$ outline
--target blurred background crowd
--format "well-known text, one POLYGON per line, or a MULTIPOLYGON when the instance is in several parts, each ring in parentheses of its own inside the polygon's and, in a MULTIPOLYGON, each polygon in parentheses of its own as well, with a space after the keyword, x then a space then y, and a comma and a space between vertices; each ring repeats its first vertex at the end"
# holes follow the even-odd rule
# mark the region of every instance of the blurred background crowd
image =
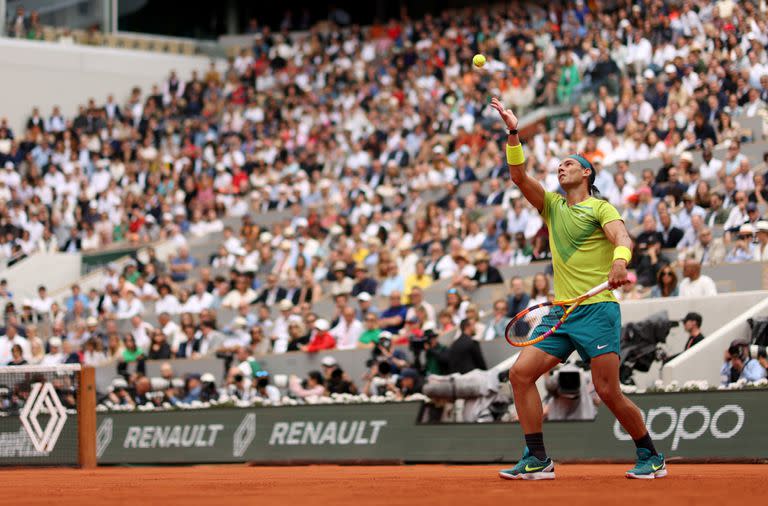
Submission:
POLYGON ((23 132, 0 120, 0 254, 9 266, 36 251, 89 252, 116 244, 145 245, 171 239, 177 252, 162 261, 151 248, 120 266, 109 265, 97 290, 72 286, 67 296, 55 301, 41 285, 36 298, 18 300, 6 283, 0 283, 5 325, 0 341, 0 364, 115 363, 139 367, 109 394, 113 403, 140 402, 148 392, 160 392, 164 401, 205 398, 209 378, 196 375, 154 384, 141 371, 144 360, 218 355, 227 358, 226 390, 238 398, 280 396, 257 361, 260 354, 371 348, 366 375, 357 379, 343 373, 334 358, 306 378, 289 378, 283 387, 299 398, 325 393, 408 394, 419 391, 425 375, 486 369, 476 342, 501 338, 511 315, 552 296, 548 267, 549 249, 546 226, 510 181, 502 149, 507 132, 487 102, 495 95, 522 117, 567 106, 567 113, 537 125, 524 140, 529 170, 549 191, 558 191, 555 167, 566 154, 579 151, 596 166, 599 192, 619 209, 635 239, 632 282, 616 294, 621 299, 713 295, 717 288, 701 269, 713 264, 768 260, 767 154, 756 162, 740 151, 755 134, 741 122, 768 118, 768 33, 765 6, 751 2, 704 1, 575 2, 545 8, 529 4, 490 9, 473 9, 365 26, 332 24, 301 33, 254 24, 253 45, 221 66, 183 77, 173 72, 152 89, 134 89, 130 96, 85 101, 75 116, 34 108, 23 132), (199 258, 189 242, 213 234, 223 238, 214 251, 199 258), (474 295, 486 285, 502 286, 504 295, 479 304, 474 295), (515 276, 516 267, 541 260, 541 272, 529 280, 515 276), (471 66, 475 52, 489 57, 483 70, 471 66), (634 170, 638 163, 661 159, 661 168, 634 170), (259 217, 282 212, 288 217, 266 224, 259 217), (427 302, 429 289, 440 289, 439 303, 427 302), (437 339, 448 334, 455 336, 447 347, 437 339))

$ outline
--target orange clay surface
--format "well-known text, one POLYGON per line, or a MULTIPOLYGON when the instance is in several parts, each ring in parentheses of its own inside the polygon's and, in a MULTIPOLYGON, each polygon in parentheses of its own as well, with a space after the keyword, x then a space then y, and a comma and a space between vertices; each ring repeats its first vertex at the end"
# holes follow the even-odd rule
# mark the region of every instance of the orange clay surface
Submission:
POLYGON ((112 467, 89 470, 48 468, 0 470, 2 481, 0 504, 19 505, 183 505, 289 505, 358 506, 378 504, 390 506, 403 505, 452 505, 477 506, 488 504, 501 506, 557 504, 567 506, 606 504, 625 506, 631 504, 656 505, 697 505, 761 504, 768 494, 768 465, 730 464, 669 464, 669 477, 653 480, 628 480, 622 476, 628 465, 576 464, 556 466, 557 480, 536 482, 506 481, 497 478, 498 466, 463 466, 425 465, 403 466, 337 466, 265 467, 238 465, 204 465, 184 467, 112 467))

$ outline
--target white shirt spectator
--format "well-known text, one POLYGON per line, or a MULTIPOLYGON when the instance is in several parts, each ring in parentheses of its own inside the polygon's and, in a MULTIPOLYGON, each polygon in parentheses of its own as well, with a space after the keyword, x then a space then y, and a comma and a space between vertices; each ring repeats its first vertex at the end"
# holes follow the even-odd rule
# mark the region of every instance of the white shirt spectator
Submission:
POLYGON ((43 314, 49 313, 54 300, 50 297, 41 298, 38 294, 38 296, 31 300, 31 305, 35 312, 43 314))
POLYGON ((699 169, 701 178, 705 180, 713 180, 717 177, 717 173, 721 170, 723 166, 723 162, 714 158, 713 158, 708 162, 702 162, 699 169))
POLYGON ((117 319, 129 319, 134 316, 141 315, 144 311, 143 303, 137 298, 134 297, 129 300, 121 298, 118 304, 117 319))
POLYGON ((214 300, 213 295, 208 292, 204 292, 200 295, 196 294, 191 295, 185 305, 189 311, 195 314, 199 313, 204 309, 210 308, 214 300))
POLYGON ((697 280, 693 281, 688 278, 684 278, 681 282, 679 288, 679 297, 704 297, 717 295, 717 290, 715 282, 708 276, 704 275, 701 275, 697 280))
POLYGON ((164 297, 156 301, 155 306, 155 312, 159 314, 159 313, 166 312, 172 315, 180 313, 180 305, 178 300, 173 294, 169 294, 164 297))
POLYGON ((244 293, 237 290, 231 290, 224 298, 222 302, 222 306, 232 308, 236 308, 244 303, 249 304, 256 299, 257 295, 255 291, 249 287, 244 293))
POLYGON ((6 335, 0 336, 0 365, 7 365, 12 359, 13 361, 12 350, 13 346, 17 344, 22 348, 22 355, 24 359, 28 361, 31 357, 31 348, 27 339, 18 334, 17 334, 11 339, 6 335))
POLYGON ((357 347, 360 336, 364 330, 363 323, 356 319, 349 323, 342 317, 334 328, 330 330, 331 335, 333 335, 336 340, 336 347, 341 350, 353 349, 357 347))

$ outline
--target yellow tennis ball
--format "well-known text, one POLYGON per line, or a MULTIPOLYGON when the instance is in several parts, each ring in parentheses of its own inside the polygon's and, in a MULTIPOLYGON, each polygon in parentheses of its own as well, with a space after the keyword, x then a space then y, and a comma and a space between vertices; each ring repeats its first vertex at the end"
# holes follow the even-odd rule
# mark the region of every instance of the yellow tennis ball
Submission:
POLYGON ((480 54, 476 54, 475 56, 474 54, 473 61, 472 59, 474 65, 479 68, 484 66, 486 62, 486 59, 484 55, 480 54))

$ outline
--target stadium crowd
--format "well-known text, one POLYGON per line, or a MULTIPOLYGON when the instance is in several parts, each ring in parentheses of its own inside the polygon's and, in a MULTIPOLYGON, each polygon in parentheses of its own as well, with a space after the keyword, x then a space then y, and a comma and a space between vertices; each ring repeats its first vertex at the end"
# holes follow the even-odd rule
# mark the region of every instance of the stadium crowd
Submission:
MULTIPOLYGON (((214 65, 185 79, 175 73, 149 90, 134 89, 127 99, 88 100, 73 117, 34 109, 22 133, 0 120, 0 253, 9 264, 38 251, 89 252, 123 241, 138 246, 161 240, 173 240, 178 252, 163 262, 151 250, 130 260, 122 271, 108 266, 101 288, 82 293, 76 285, 64 301, 53 301, 43 286, 35 299, 18 301, 0 284, 6 326, 0 341, 0 363, 130 362, 221 353, 232 361, 227 387, 258 377, 253 357, 272 352, 365 348, 379 350, 364 381, 335 374, 351 388, 369 389, 374 377, 421 377, 427 373, 461 372, 484 361, 477 356, 470 365, 451 357, 451 349, 499 337, 510 315, 552 295, 544 272, 532 280, 503 279, 502 269, 549 258, 547 229, 510 182, 501 149, 505 133, 487 98, 495 95, 521 115, 545 107, 569 107, 569 112, 525 141, 530 170, 548 190, 557 191, 556 167, 560 158, 577 150, 595 165, 600 193, 619 208, 635 237, 634 282, 616 293, 622 299, 715 294, 716 286, 701 268, 722 262, 768 261, 767 155, 755 164, 740 151, 753 134, 739 125, 743 118, 768 118, 768 34, 765 11, 749 1, 617 2, 606 11, 579 0, 564 7, 459 11, 362 27, 331 24, 328 31, 313 26, 304 36, 257 26, 252 45, 221 69, 214 65), (480 286, 508 282, 510 297, 493 301, 491 322, 471 298, 480 286), (464 337, 418 361, 391 345, 419 343, 421 352, 440 346, 433 338, 451 331, 464 337), (221 247, 209 258, 195 258, 188 239, 222 233, 221 247), (424 302, 423 292, 443 280, 448 288, 442 308, 424 302), (661 169, 631 172, 630 163, 662 158, 661 169), (290 217, 269 226, 260 225, 260 214, 285 211, 290 217), (314 314, 312 304, 332 297, 336 305, 330 314, 314 314), (489 56, 483 70, 470 65, 474 52, 489 56), (37 335, 40 316, 50 323, 50 335, 37 335), (237 313, 230 322, 216 318, 224 310, 237 313), (723 160, 712 156, 722 146, 728 149, 723 160), (145 321, 151 307, 158 325, 145 321), (119 321, 130 321, 129 331, 121 331, 119 321), (705 161, 694 165, 696 151, 705 161)), ((298 397, 326 390, 329 377, 320 373, 290 386, 298 397)))

